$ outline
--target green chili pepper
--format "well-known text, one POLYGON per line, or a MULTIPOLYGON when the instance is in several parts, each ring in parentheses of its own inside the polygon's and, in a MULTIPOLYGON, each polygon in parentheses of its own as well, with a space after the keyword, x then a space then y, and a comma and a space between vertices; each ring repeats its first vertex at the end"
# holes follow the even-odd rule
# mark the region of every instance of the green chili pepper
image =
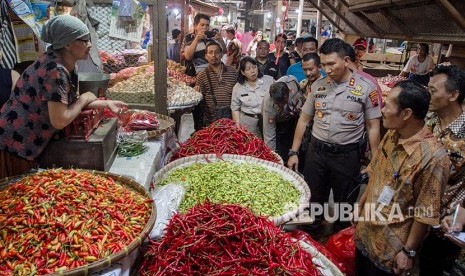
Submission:
POLYGON ((293 185, 290 181, 285 180, 282 176, 275 172, 269 170, 262 166, 251 164, 240 164, 229 162, 220 161, 206 164, 196 163, 188 167, 178 169, 173 172, 158 185, 164 185, 175 182, 182 182, 186 183, 186 194, 179 209, 184 212, 200 202, 201 203, 208 200, 213 203, 234 203, 248 207, 257 214, 268 216, 279 216, 287 212, 288 207, 293 206, 297 207, 300 199, 300 193, 293 185))

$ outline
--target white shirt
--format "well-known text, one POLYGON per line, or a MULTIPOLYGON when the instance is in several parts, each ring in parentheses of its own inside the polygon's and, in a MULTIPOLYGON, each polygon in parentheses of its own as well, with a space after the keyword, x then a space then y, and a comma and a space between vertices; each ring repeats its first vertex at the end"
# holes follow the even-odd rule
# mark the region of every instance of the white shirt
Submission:
POLYGON ((420 75, 426 74, 427 73, 434 68, 434 64, 433 59, 429 56, 427 56, 425 60, 421 63, 418 59, 418 55, 415 55, 411 57, 402 71, 405 72, 420 75))

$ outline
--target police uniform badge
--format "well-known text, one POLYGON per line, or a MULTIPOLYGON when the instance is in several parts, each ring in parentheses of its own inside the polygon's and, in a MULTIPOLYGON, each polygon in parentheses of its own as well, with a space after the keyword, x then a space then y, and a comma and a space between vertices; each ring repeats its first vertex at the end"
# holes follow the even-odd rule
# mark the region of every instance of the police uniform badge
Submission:
POLYGON ((353 78, 351 78, 349 84, 349 86, 354 86, 355 84, 355 79, 353 78))
POLYGON ((370 92, 369 97, 373 107, 375 107, 379 105, 378 98, 378 94, 377 90, 372 90, 374 91, 370 92))

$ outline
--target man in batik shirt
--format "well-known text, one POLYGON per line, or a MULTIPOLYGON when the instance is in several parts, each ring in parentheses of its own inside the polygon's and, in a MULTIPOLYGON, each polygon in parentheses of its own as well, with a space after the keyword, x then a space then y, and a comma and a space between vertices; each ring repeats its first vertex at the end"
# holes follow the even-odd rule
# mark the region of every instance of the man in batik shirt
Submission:
POLYGON ((424 125, 424 119, 427 113, 431 96, 426 89, 413 81, 408 80, 397 83, 388 95, 382 111, 384 128, 389 129, 380 144, 367 170, 370 176, 369 182, 364 195, 363 208, 361 214, 363 218, 359 217, 355 235, 356 253, 356 275, 372 275, 377 276, 406 273, 408 276, 413 267, 416 253, 420 248, 430 226, 439 224, 440 218, 440 201, 443 188, 449 177, 451 163, 444 148, 424 125))
MULTIPOLYGON (((429 109, 432 113, 427 116, 426 124, 433 134, 446 149, 452 163, 451 174, 441 199, 441 218, 453 214, 457 204, 460 204, 465 198, 465 125, 465 114, 462 110, 461 106, 465 97, 465 72, 454 66, 441 66, 434 70, 434 76, 429 80, 428 88, 431 95, 431 100, 429 109)), ((420 257, 420 271, 421 275, 442 275, 444 271, 449 271, 454 264, 455 260, 460 254, 461 248, 453 243, 448 239, 444 237, 443 233, 439 227, 433 227, 424 243, 420 257)))

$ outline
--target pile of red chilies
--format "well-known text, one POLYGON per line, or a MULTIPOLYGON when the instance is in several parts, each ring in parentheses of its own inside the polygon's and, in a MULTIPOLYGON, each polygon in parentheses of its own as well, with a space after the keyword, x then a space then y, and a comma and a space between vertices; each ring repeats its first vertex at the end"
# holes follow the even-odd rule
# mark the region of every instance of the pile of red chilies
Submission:
POLYGON ((245 155, 259 158, 265 160, 278 163, 279 159, 273 153, 269 147, 264 142, 264 141, 230 119, 221 119, 216 121, 209 126, 198 131, 191 137, 183 143, 180 144, 180 148, 174 153, 170 160, 170 162, 180 158, 200 154, 215 154, 219 156, 226 154, 232 154, 245 155))
POLYGON ((269 275, 318 275, 317 270, 312 261, 312 256, 301 248, 299 244, 291 238, 289 234, 283 232, 266 218, 256 216, 249 210, 243 207, 235 205, 217 205, 206 202, 202 205, 197 205, 184 215, 176 214, 171 220, 167 227, 167 231, 162 240, 151 243, 145 255, 145 259, 140 271, 141 275, 269 275))
POLYGON ((152 201, 114 182, 112 178, 99 176, 86 172, 56 169, 42 172, 24 178, 0 192, 0 275, 24 275, 47 274, 79 267, 109 256, 124 249, 137 238, 145 226, 149 218, 152 201))

